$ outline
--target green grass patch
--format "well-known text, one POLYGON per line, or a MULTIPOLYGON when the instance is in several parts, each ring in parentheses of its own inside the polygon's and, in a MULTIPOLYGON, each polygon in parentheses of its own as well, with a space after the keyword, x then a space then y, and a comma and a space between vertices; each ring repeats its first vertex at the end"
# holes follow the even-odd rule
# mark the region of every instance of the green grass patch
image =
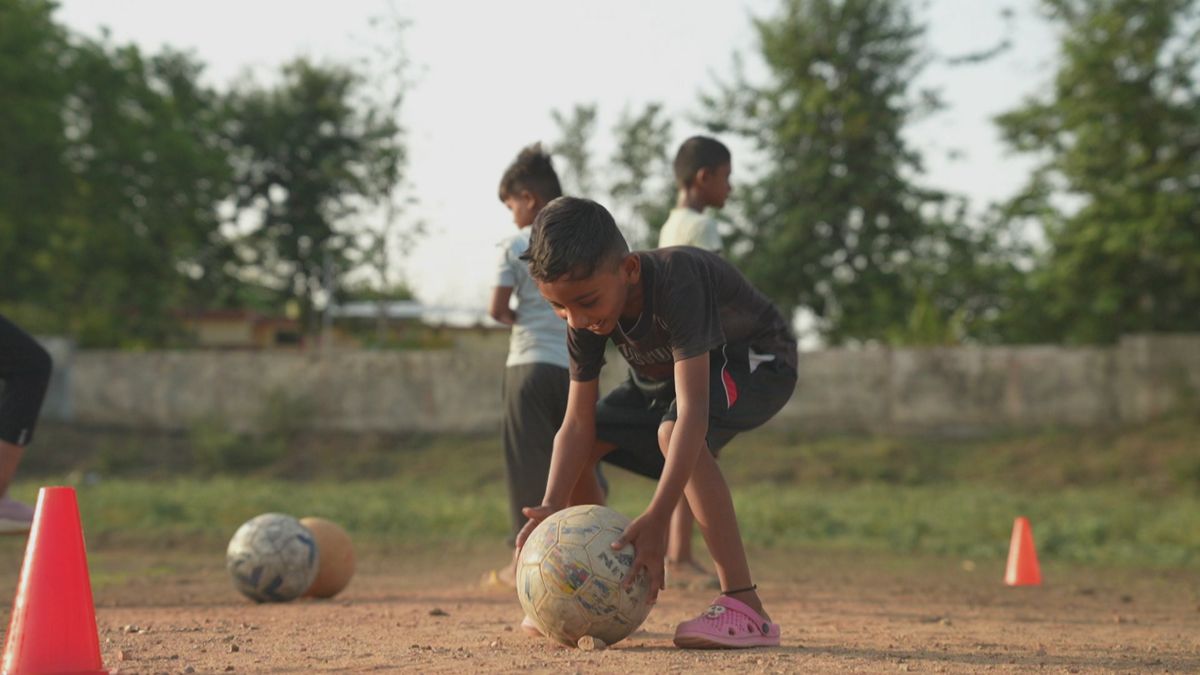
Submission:
MULTIPOLYGON (((923 487, 865 484, 847 488, 780 488, 776 485, 754 484, 736 490, 736 504, 743 532, 749 545, 765 548, 820 547, 960 556, 975 559, 1001 558, 1005 553, 1013 517, 1026 514, 1033 522, 1040 554, 1046 559, 1107 565, 1160 566, 1194 566, 1200 556, 1200 498, 1180 495, 1148 500, 1136 492, 1096 488, 1037 493, 968 487, 923 487)), ((435 484, 403 480, 290 482, 223 478, 166 482, 115 480, 78 488, 89 545, 100 549, 125 546, 209 548, 223 546, 238 525, 254 515, 269 511, 324 516, 343 524, 360 542, 378 548, 406 548, 467 540, 501 540, 507 533, 504 489, 496 485, 469 491, 450 490, 435 484)), ((613 478, 613 507, 635 516, 649 500, 651 484, 637 478, 613 478)), ((33 497, 33 488, 23 484, 17 491, 20 496, 33 497)))
MULTIPOLYGON (((1142 428, 1089 432, 1049 431, 1041 434, 970 440, 841 437, 813 439, 776 431, 762 431, 739 438, 723 454, 721 463, 733 488, 743 534, 751 546, 770 549, 819 547, 984 559, 1003 558, 1014 517, 1031 518, 1040 555, 1046 560, 1103 565, 1197 567, 1200 558, 1200 422, 1181 417, 1142 428)), ((126 547, 222 548, 238 525, 256 514, 271 511, 328 517, 344 525, 364 546, 405 549, 504 539, 508 530, 502 452, 498 438, 435 436, 355 438, 287 432, 299 438, 271 461, 236 469, 240 441, 218 438, 231 459, 205 463, 189 454, 197 434, 148 437, 57 429, 46 435, 66 442, 55 447, 43 435, 37 450, 56 448, 53 462, 24 467, 16 496, 33 499, 38 484, 76 484, 90 547, 101 549, 126 547)), ((649 502, 654 484, 610 468, 611 504, 631 517, 649 502)), ((215 442, 207 438, 198 446, 209 452, 215 442)))

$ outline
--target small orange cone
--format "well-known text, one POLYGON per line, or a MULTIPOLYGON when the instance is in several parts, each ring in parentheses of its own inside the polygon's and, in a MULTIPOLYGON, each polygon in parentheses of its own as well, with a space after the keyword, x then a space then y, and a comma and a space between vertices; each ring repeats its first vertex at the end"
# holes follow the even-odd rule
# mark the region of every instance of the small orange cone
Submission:
POLYGON ((6 675, 30 673, 107 673, 103 670, 83 536, 75 492, 71 487, 43 487, 40 491, 17 590, 4 651, 2 670, 6 675))
POLYGON ((1015 520, 1012 534, 1005 578, 1005 583, 1010 586, 1028 586, 1041 584, 1041 576, 1033 539, 1031 526, 1027 518, 1022 516, 1015 520))

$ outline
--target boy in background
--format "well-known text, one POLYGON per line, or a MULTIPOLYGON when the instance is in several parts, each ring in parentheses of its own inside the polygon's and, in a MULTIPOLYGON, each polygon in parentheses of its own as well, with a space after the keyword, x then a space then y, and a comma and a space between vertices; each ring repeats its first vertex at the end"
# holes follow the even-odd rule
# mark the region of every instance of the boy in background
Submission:
MULTIPOLYGON (((511 523, 510 545, 526 521, 521 507, 540 503, 549 470, 554 438, 565 413, 569 382, 566 327, 543 297, 529 274, 526 262, 520 259, 529 247, 531 225, 543 206, 563 194, 549 155, 537 143, 523 149, 503 174, 499 187, 499 198, 511 213, 518 231, 501 242, 489 314, 497 321, 512 327, 503 385, 504 416, 502 433, 505 452, 511 523)), ((511 586, 515 585, 515 557, 513 563, 499 570, 493 570, 485 578, 485 586, 511 586)), ((592 502, 603 501, 601 494, 582 496, 592 502)))
POLYGON ((686 140, 679 148, 673 166, 678 193, 676 205, 660 230, 659 248, 674 246, 692 246, 715 252, 720 252, 721 243, 716 220, 706 210, 723 208, 732 188, 729 181, 732 168, 731 153, 725 145, 714 139, 702 136, 695 136, 686 140))

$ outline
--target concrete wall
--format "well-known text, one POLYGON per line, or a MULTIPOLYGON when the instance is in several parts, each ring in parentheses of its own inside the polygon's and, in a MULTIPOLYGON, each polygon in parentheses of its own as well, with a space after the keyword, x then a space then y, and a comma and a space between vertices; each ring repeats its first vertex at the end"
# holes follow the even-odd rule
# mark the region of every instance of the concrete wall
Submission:
POLYGON ((70 420, 73 414, 71 390, 71 375, 73 371, 74 345, 71 340, 57 337, 38 337, 37 339, 49 353, 53 362, 51 381, 43 403, 42 418, 64 421, 70 420))
MULTIPOLYGON (((1130 336, 1114 347, 965 347, 918 349, 834 349, 802 353, 797 393, 772 425, 809 432, 871 431, 876 432, 961 434, 1058 426, 1085 427, 1145 421, 1183 407, 1200 410, 1200 335, 1130 336)), ((83 351, 55 361, 70 366, 52 388, 57 418, 88 424, 158 428, 185 428, 197 420, 216 417, 240 429, 262 424, 266 400, 283 401, 284 409, 304 416, 314 428, 390 432, 495 431, 499 427, 503 355, 491 349, 471 352, 448 350, 421 352, 334 351, 325 354, 261 352, 168 352, 142 353, 83 351)), ((606 389, 623 378, 624 363, 613 353, 602 379, 606 389)))
POLYGON ((367 351, 333 352, 325 355, 266 352, 163 352, 144 354, 100 351, 82 352, 76 357, 71 394, 75 408, 74 420, 81 423, 158 428, 182 428, 203 417, 217 417, 240 429, 253 427, 263 419, 265 402, 273 396, 307 417, 314 428, 362 431, 467 431, 493 429, 498 424, 503 362, 490 353, 475 354, 447 350, 403 353, 367 351))

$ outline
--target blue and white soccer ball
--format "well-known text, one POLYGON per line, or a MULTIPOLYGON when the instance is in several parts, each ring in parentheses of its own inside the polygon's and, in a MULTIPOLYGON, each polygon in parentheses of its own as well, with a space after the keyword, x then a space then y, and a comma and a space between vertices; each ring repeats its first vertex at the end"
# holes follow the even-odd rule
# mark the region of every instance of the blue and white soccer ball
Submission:
POLYGON ((292 516, 268 512, 246 522, 236 531, 227 548, 226 566, 236 589, 249 598, 258 602, 286 602, 301 596, 311 585, 317 574, 319 566, 319 553, 316 541, 311 531, 292 516))

